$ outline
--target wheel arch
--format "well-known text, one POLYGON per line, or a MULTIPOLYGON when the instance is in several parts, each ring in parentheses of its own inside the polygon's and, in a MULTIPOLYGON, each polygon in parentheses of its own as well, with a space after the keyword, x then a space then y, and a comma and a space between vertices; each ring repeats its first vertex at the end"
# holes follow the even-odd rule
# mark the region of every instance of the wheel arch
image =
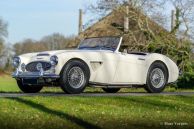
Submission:
POLYGON ((84 63, 84 64, 87 68, 89 73, 89 80, 91 75, 91 70, 88 64, 89 63, 86 63, 87 62, 79 58, 72 58, 68 60, 63 66, 60 72, 60 76, 61 75, 67 64, 73 61, 79 61, 83 63, 84 63))
POLYGON ((147 73, 146 81, 147 83, 147 77, 148 77, 151 66, 155 63, 160 63, 164 65, 167 71, 167 83, 169 80, 169 70, 167 65, 165 65, 167 64, 160 60, 156 60, 152 62, 149 66, 147 73))

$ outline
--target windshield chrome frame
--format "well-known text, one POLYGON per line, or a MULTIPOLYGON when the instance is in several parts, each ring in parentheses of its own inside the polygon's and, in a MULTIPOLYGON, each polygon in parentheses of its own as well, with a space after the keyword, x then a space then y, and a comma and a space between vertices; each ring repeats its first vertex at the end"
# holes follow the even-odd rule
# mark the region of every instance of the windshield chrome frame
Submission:
POLYGON ((116 50, 113 52, 118 53, 119 53, 119 50, 122 43, 123 37, 120 37, 120 41, 118 45, 116 50))

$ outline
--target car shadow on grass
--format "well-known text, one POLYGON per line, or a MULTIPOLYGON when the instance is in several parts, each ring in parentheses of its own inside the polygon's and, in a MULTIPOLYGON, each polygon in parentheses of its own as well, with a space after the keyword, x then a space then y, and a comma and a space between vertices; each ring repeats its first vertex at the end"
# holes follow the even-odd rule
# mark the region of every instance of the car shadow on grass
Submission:
MULTIPOLYGON (((122 101, 133 102, 139 104, 140 104, 144 107, 150 108, 153 107, 151 108, 156 107, 153 109, 158 109, 160 108, 166 110, 171 110, 176 112, 177 111, 184 109, 184 110, 193 114, 194 112, 194 108, 192 106, 190 107, 187 105, 181 104, 177 102, 178 103, 171 103, 163 101, 162 102, 160 97, 151 98, 147 97, 149 98, 142 98, 126 97, 115 97, 115 99, 118 99, 122 101)), ((179 98, 181 97, 185 97, 183 96, 178 96, 179 98)), ((176 101, 174 100, 173 100, 174 102, 176 101)))
POLYGON ((43 105, 35 103, 35 102, 28 100, 26 100, 22 98, 7 98, 7 99, 19 102, 20 103, 27 105, 33 108, 46 113, 49 114, 54 115, 62 119, 68 120, 80 126, 81 127, 88 129, 101 129, 101 127, 98 127, 98 126, 83 120, 83 119, 78 118, 69 114, 59 111, 58 111, 51 109, 48 108, 43 105))

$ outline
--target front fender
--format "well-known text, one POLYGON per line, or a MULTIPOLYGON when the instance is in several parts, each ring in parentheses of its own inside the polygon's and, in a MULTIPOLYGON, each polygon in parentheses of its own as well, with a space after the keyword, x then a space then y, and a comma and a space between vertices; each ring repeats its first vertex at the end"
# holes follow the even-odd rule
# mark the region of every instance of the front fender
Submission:
POLYGON ((68 62, 69 61, 73 59, 77 60, 75 59, 81 60, 87 65, 88 65, 90 71, 91 77, 90 75, 90 79, 93 79, 94 77, 93 72, 91 67, 90 62, 87 58, 87 57, 81 54, 71 53, 65 53, 57 55, 58 59, 58 65, 56 67, 56 72, 54 72, 58 75, 60 75, 61 71, 62 73, 63 68, 68 62))

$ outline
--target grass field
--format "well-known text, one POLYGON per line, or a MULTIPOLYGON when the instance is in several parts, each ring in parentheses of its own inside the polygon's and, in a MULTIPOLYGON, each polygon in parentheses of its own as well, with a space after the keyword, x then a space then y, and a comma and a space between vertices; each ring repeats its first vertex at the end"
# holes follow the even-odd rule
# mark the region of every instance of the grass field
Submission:
MULTIPOLYGON (((125 129, 135 128, 139 129, 156 128, 170 128, 180 128, 184 129, 189 128, 194 129, 194 96, 155 96, 139 97, 135 96, 121 97, 81 97, 75 96, 73 97, 32 97, 10 98, 0 98, 0 129, 63 129, 72 128, 79 129, 77 128, 99 129, 103 128, 110 129, 125 129)), ((3 76, 5 77, 0 77, 0 92, 19 92, 19 91, 14 80, 7 76, 3 76)), ((46 88, 41 92, 63 92, 58 88, 46 88)), ((101 90, 88 88, 85 92, 101 92, 101 90)), ((141 89, 139 90, 133 89, 131 90, 124 90, 121 92, 127 92, 144 91, 141 89)), ((169 91, 174 91, 174 89, 166 89, 169 91)))

